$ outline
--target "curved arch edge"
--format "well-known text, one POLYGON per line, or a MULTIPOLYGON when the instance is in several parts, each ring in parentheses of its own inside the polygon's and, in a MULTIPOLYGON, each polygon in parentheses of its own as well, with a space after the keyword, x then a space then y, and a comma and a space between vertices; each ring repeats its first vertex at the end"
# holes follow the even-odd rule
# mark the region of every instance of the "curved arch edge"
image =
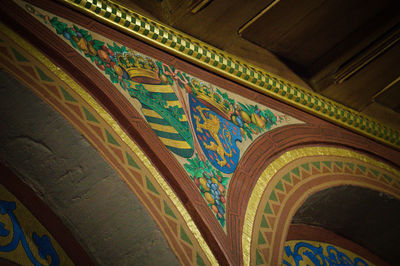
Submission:
POLYGON ((396 169, 383 162, 378 161, 360 153, 342 148, 330 147, 304 147, 285 152, 266 167, 257 181, 251 194, 247 206, 244 221, 242 237, 243 261, 244 265, 250 265, 251 245, 252 236, 256 214, 258 207, 265 190, 273 176, 284 166, 294 161, 303 157, 318 156, 333 156, 356 159, 362 162, 367 163, 373 166, 384 169, 398 177, 400 177, 400 172, 396 169))

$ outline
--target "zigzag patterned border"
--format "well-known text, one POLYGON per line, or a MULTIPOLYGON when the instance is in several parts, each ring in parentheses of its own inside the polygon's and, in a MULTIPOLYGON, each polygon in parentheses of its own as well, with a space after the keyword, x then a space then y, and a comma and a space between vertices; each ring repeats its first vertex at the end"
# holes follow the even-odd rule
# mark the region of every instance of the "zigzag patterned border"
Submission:
POLYGON ((347 158, 339 158, 335 160, 328 159, 323 161, 318 161, 324 159, 312 160, 306 163, 300 163, 291 169, 278 181, 269 194, 263 195, 268 199, 266 203, 260 207, 257 214, 262 216, 261 222, 254 227, 260 229, 252 235, 254 248, 250 248, 253 252, 251 260, 255 265, 268 264, 271 254, 268 258, 268 252, 271 252, 271 246, 273 235, 275 234, 277 225, 276 221, 280 210, 284 204, 284 199, 288 197, 297 183, 301 182, 306 179, 318 175, 345 174, 349 176, 357 176, 374 180, 381 183, 385 186, 390 186, 400 191, 400 181, 394 177, 388 175, 366 164, 353 162, 347 158))
MULTIPOLYGON (((326 147, 305 147, 294 150, 288 151, 271 163, 264 171, 258 180, 248 202, 243 231, 242 238, 244 265, 270 265, 270 261, 273 254, 272 247, 277 244, 274 240, 274 236, 277 232, 277 227, 282 226, 277 220, 288 196, 294 191, 297 184, 301 184, 305 180, 309 180, 318 177, 335 174, 339 175, 344 174, 351 177, 363 178, 358 180, 358 184, 365 184, 370 179, 383 187, 390 188, 396 191, 400 194, 400 172, 385 163, 377 161, 365 155, 353 151, 340 148, 326 147), (303 158, 308 158, 307 161, 297 161, 303 158)), ((285 222, 290 224, 290 219, 285 222)), ((380 192, 382 190, 377 187, 380 192)))
POLYGON ((174 29, 145 17, 133 11, 106 0, 59 0, 86 14, 160 48, 189 61, 267 95, 282 101, 339 125, 396 148, 400 148, 400 132, 381 123, 367 116, 317 94, 293 84, 252 65, 232 55, 222 51, 174 29))

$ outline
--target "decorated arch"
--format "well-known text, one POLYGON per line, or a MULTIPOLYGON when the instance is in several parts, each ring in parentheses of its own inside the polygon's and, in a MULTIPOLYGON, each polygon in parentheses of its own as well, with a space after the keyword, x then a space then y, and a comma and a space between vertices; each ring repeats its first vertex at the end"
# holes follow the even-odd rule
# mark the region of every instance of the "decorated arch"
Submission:
MULTIPOLYGON (((110 165, 155 222, 180 265, 279 265, 283 263, 298 263, 298 243, 289 238, 292 218, 309 196, 328 188, 349 185, 381 192, 398 200, 400 191, 400 159, 398 135, 396 131, 351 110, 263 71, 183 34, 108 1, 60 1, 15 0, 5 2, 0 9, 0 65, 2 69, 36 94, 70 123, 110 165)), ((326 251, 329 247, 348 255, 354 261, 359 254, 353 248, 366 249, 360 245, 342 246, 341 242, 320 244, 326 251)), ((323 243, 317 239, 305 238, 300 247, 310 247, 323 243)), ((127 264, 132 263, 128 254, 124 254, 127 264)))
POLYGON ((246 213, 242 238, 244 259, 245 265, 275 265, 281 263, 285 251, 284 246, 293 215, 306 199, 311 195, 319 191, 332 187, 346 185, 359 186, 383 192, 399 199, 400 194, 399 171, 384 163, 371 158, 364 154, 341 148, 314 146, 293 149, 284 153, 268 165, 259 177, 249 200, 246 213))

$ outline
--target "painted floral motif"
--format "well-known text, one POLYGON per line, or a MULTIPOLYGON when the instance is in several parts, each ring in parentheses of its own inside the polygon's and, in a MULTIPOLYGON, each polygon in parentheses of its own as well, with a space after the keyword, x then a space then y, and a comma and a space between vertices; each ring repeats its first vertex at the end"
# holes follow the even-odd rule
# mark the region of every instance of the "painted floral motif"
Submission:
MULTIPOLYGON (((140 112, 163 144, 178 158, 222 226, 225 227, 226 195, 230 178, 236 168, 243 153, 253 140, 264 132, 278 126, 286 124, 291 118, 279 113, 254 104, 238 96, 233 97, 224 91, 174 68, 160 61, 155 60, 117 43, 100 38, 80 27, 67 23, 55 16, 42 14, 29 5, 25 5, 26 9, 37 17, 51 28, 61 37, 97 67, 126 97, 130 97, 140 102, 140 112)), ((291 120, 290 123, 295 123, 300 121, 291 120)))

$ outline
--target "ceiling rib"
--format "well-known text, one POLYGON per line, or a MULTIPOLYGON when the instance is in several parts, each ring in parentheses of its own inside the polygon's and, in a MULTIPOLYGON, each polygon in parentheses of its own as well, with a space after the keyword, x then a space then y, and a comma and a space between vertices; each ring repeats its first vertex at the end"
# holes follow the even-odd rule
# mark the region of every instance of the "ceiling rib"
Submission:
POLYGON ((238 30, 238 34, 241 35, 243 31, 251 25, 261 17, 278 3, 281 0, 275 0, 272 2, 260 12, 246 23, 238 30))
POLYGON ((396 44, 400 39, 400 27, 398 27, 386 34, 374 43, 369 47, 340 67, 338 71, 334 75, 334 79, 335 83, 340 84, 344 82, 363 68, 387 50, 396 44))

